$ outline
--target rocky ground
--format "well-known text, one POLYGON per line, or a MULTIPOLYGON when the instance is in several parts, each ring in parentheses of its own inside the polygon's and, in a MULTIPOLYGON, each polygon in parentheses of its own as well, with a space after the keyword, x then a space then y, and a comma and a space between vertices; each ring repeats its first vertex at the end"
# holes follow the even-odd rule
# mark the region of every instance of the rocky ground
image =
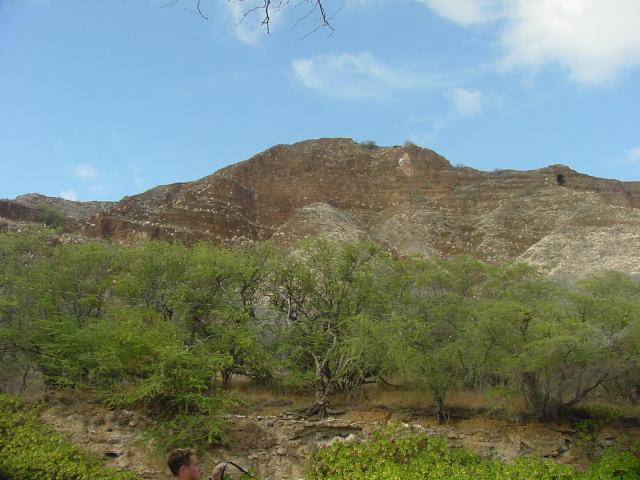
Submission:
MULTIPOLYGON (((353 408, 338 416, 321 420, 308 420, 284 413, 264 415, 232 415, 228 417, 227 446, 212 451, 205 463, 206 471, 219 461, 230 460, 254 471, 263 479, 303 479, 307 453, 337 441, 357 441, 368 437, 385 426, 389 421, 400 422, 402 430, 445 436, 452 446, 463 447, 488 457, 493 457, 508 461, 523 455, 534 455, 581 467, 589 463, 590 455, 608 446, 622 445, 630 439, 640 437, 640 427, 602 428, 587 446, 576 430, 567 423, 544 424, 536 422, 521 423, 486 417, 454 418, 446 425, 434 424, 433 416, 414 411, 392 411, 384 408, 361 410, 353 408)), ((64 434, 73 442, 98 454, 111 466, 137 471, 143 478, 163 480, 171 478, 161 459, 154 455, 152 445, 142 440, 140 435, 147 423, 145 419, 128 410, 108 410, 88 402, 56 401, 43 411, 42 419, 64 434)))

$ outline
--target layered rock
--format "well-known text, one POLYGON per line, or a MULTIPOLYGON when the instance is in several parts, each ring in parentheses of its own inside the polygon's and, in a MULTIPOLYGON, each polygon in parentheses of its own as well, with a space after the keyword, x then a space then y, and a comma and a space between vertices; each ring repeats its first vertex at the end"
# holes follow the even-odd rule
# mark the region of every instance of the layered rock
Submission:
MULTIPOLYGON (((117 239, 152 238, 190 241, 207 240, 230 243, 271 239, 283 243, 320 234, 347 241, 371 239, 401 255, 418 254, 443 256, 467 253, 485 261, 502 262, 520 259, 535 264, 546 272, 564 275, 582 274, 603 268, 614 268, 633 273, 640 272, 640 182, 624 182, 590 177, 560 165, 525 172, 508 170, 485 172, 466 167, 453 167, 445 158, 430 150, 411 145, 390 147, 363 146, 349 139, 321 139, 273 147, 248 160, 222 169, 200 180, 157 187, 114 203, 95 203, 81 208, 66 203, 56 208, 72 218, 86 234, 117 239)), ((21 197, 15 201, 31 208, 41 199, 27 202, 21 197)))
POLYGON ((285 242, 321 234, 344 240, 373 239, 398 253, 436 255, 469 254, 486 261, 501 262, 519 259, 530 261, 548 272, 564 274, 575 270, 582 274, 604 266, 640 273, 640 256, 636 254, 640 236, 640 183, 600 179, 581 174, 561 165, 523 172, 509 170, 485 172, 466 167, 456 168, 435 152, 412 145, 391 147, 363 146, 349 139, 321 139, 274 147, 248 160, 225 168, 198 181, 158 187, 142 194, 125 198, 91 219, 90 234, 117 238, 136 237, 194 240, 207 239, 219 242, 272 239, 285 242), (600 246, 582 256, 581 232, 587 234, 600 246))

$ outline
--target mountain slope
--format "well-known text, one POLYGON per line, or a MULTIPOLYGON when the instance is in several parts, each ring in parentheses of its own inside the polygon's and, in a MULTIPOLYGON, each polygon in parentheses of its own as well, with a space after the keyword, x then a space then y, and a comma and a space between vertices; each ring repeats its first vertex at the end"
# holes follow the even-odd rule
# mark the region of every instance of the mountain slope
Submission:
POLYGON ((441 255, 467 253, 484 260, 505 261, 519 258, 532 262, 547 271, 563 273, 579 260, 571 256, 579 254, 581 234, 588 234, 593 246, 586 272, 599 266, 620 268, 632 272, 640 271, 637 248, 640 231, 640 183, 600 179, 581 174, 559 164, 527 172, 511 171, 482 172, 467 167, 455 168, 443 157, 430 150, 411 145, 381 148, 360 145, 349 139, 321 139, 274 147, 246 161, 230 166, 197 181, 157 187, 139 195, 124 198, 91 219, 90 234, 121 238, 209 239, 221 242, 270 239, 285 241, 321 234, 347 240, 374 239, 401 254, 419 253, 441 255), (558 259, 557 252, 563 248, 569 249, 558 259))

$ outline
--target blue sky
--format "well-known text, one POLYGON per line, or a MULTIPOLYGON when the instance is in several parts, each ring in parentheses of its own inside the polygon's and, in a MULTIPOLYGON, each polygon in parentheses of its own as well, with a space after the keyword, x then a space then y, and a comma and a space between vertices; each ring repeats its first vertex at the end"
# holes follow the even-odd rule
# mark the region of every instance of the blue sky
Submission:
POLYGON ((624 180, 640 180, 640 31, 636 24, 640 14, 639 0, 324 0, 331 14, 343 5, 332 21, 334 31, 322 30, 307 36, 315 27, 316 12, 303 20, 306 5, 274 12, 271 35, 264 34, 259 13, 238 21, 253 1, 201 0, 208 22, 193 13, 196 0, 182 0, 171 8, 159 8, 166 0, 0 0, 0 197, 9 198, 32 191, 79 200, 116 199, 162 184, 197 179, 277 144, 337 135, 391 146, 410 140, 445 155, 451 162, 485 170, 501 168, 530 169, 561 163, 588 174, 624 180))

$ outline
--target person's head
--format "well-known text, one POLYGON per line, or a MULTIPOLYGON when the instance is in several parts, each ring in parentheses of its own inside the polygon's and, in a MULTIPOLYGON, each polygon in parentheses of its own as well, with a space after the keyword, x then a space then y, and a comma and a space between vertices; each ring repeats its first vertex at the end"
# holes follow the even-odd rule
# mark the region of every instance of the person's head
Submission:
POLYGON ((176 449, 171 452, 168 457, 167 463, 172 474, 180 480, 195 480, 199 478, 200 471, 199 473, 198 459, 195 453, 192 449, 176 449))

